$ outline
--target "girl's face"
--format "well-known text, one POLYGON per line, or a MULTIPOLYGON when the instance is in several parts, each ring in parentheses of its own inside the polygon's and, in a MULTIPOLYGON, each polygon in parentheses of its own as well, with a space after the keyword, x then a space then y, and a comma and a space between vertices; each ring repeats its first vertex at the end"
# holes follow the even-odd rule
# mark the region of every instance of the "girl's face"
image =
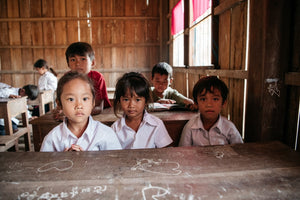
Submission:
POLYGON ((206 90, 202 91, 202 93, 197 95, 198 108, 201 114, 202 119, 205 123, 205 120, 210 121, 216 121, 221 111, 225 105, 226 101, 223 105, 222 101, 222 97, 220 92, 218 89, 214 89, 213 92, 214 93, 206 92, 206 90))
POLYGON ((129 89, 126 94, 120 98, 120 103, 121 107, 125 114, 127 119, 137 119, 141 120, 143 116, 144 109, 146 104, 145 97, 142 97, 138 96, 134 91, 131 97, 131 95, 129 89))
POLYGON ((74 57, 69 57, 68 59, 69 63, 68 65, 71 70, 72 71, 76 71, 83 74, 88 74, 92 68, 95 64, 95 62, 93 61, 91 61, 90 57, 87 55, 83 56, 79 55, 75 55, 74 57))
POLYGON ((77 78, 70 81, 63 86, 63 90, 60 98, 61 100, 62 108, 65 115, 68 119, 68 126, 74 124, 79 125, 83 125, 83 126, 88 122, 88 118, 90 115, 94 106, 94 101, 90 86, 88 83, 82 80, 77 78))
POLYGON ((166 90, 171 83, 172 81, 173 80, 169 78, 169 76, 164 74, 162 75, 158 73, 154 73, 154 75, 152 79, 152 83, 154 88, 155 88, 156 92, 157 92, 161 94, 166 90))
POLYGON ((40 67, 42 68, 35 68, 37 72, 41 75, 46 74, 44 73, 48 70, 44 67, 40 67))

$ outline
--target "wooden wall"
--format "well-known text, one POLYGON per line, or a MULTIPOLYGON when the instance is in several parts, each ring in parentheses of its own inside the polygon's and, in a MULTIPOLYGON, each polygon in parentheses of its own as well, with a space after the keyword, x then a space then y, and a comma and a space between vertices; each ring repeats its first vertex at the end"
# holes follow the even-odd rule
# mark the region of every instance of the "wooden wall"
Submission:
MULTIPOLYGON (((139 71, 144 72, 147 76, 154 64, 160 61, 161 57, 167 58, 168 52, 161 46, 163 45, 161 25, 164 21, 161 19, 162 5, 166 5, 160 0, 150 0, 148 6, 145 0, 27 0, 0 0, 0 68, 1 72, 0 77, 0 81, 7 83, 15 87, 20 87, 26 84, 37 84, 39 76, 34 72, 33 65, 36 60, 40 58, 46 59, 61 75, 68 69, 64 53, 69 44, 73 42, 82 41, 90 43, 94 48, 96 56, 96 66, 94 70, 99 71, 104 74, 108 87, 114 87, 117 78, 125 72, 132 71, 139 71), (160 52, 163 48, 164 52, 160 52)), ((168 25, 164 28, 168 30, 168 25)))

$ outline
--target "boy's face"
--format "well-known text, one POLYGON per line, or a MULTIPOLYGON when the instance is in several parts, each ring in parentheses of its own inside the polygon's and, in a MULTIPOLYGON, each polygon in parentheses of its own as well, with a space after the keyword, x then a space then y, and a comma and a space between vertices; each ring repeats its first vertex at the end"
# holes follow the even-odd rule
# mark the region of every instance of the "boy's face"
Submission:
POLYGON ((95 60, 91 61, 90 57, 87 55, 83 56, 79 55, 74 55, 76 56, 69 57, 68 60, 68 65, 71 70, 72 71, 76 71, 80 73, 87 74, 91 71, 92 68, 95 64, 95 60))
POLYGON ((202 91, 197 97, 198 108, 200 112, 201 116, 203 120, 215 121, 218 119, 218 115, 219 115, 221 111, 224 107, 226 103, 226 100, 223 105, 222 101, 223 101, 220 91, 217 89, 213 89, 213 93, 207 92, 205 91, 207 90, 202 91))
POLYGON ((152 79, 152 83, 156 91, 157 92, 162 94, 168 87, 172 82, 173 79, 170 79, 168 75, 162 75, 158 73, 154 73, 154 77, 152 79))
POLYGON ((94 106, 94 101, 90 86, 88 83, 82 80, 77 78, 77 79, 72 80, 67 83, 63 86, 63 90, 60 98, 61 100, 61 106, 63 111, 65 115, 68 119, 68 126, 72 124, 77 125, 83 125, 87 122, 88 118, 90 115, 94 106))

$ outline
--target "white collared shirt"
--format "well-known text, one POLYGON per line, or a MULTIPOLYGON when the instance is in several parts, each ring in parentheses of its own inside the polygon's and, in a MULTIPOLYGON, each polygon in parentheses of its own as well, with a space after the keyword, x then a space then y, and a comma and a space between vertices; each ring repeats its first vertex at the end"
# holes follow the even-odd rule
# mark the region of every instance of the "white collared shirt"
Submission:
MULTIPOLYGON (((19 95, 19 89, 21 88, 16 88, 4 83, 0 82, 0 98, 9 98, 10 95, 17 95, 15 96, 19 95)), ((14 117, 15 118, 11 118, 12 121, 16 124, 20 123, 19 122, 19 120, 14 117)), ((2 117, 0 120, 0 125, 3 126, 4 126, 4 120, 2 117)))
POLYGON ((48 71, 44 73, 39 79, 38 83, 39 91, 48 90, 56 91, 55 90, 57 89, 57 77, 52 73, 48 71))
POLYGON ((67 119, 63 122, 51 130, 45 137, 41 147, 40 151, 47 152, 52 152, 56 151, 60 152, 65 150, 65 148, 70 148, 72 144, 78 145, 85 151, 113 150, 121 149, 120 143, 113 130, 109 127, 105 125, 98 121, 93 120, 93 119, 90 115, 88 125, 82 136, 78 138, 71 132, 67 126, 67 119))
POLYGON ((112 128, 116 133, 118 137, 123 149, 129 149, 152 148, 161 148, 166 146, 172 143, 172 140, 169 135, 161 119, 157 118, 157 117, 152 115, 145 111, 144 114, 143 119, 141 123, 137 132, 132 129, 126 125, 125 119, 125 115, 113 123, 112 128))
POLYGON ((224 117, 220 115, 216 123, 211 127, 209 131, 205 130, 201 119, 199 114, 188 121, 183 130, 179 144, 179 146, 197 146, 220 145, 240 143, 244 143, 239 132, 233 123, 224 117))

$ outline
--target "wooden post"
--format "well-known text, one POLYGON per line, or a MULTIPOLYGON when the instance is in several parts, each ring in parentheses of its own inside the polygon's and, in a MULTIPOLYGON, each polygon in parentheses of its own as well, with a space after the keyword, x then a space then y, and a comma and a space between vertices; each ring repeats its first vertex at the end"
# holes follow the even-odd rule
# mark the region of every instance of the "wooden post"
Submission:
POLYGON ((288 68, 289 41, 291 14, 291 1, 255 0, 251 0, 250 5, 250 22, 249 45, 249 66, 247 96, 245 132, 245 141, 250 142, 259 141, 282 140, 284 132, 284 126, 286 95, 286 88, 284 84, 284 75, 288 68))

